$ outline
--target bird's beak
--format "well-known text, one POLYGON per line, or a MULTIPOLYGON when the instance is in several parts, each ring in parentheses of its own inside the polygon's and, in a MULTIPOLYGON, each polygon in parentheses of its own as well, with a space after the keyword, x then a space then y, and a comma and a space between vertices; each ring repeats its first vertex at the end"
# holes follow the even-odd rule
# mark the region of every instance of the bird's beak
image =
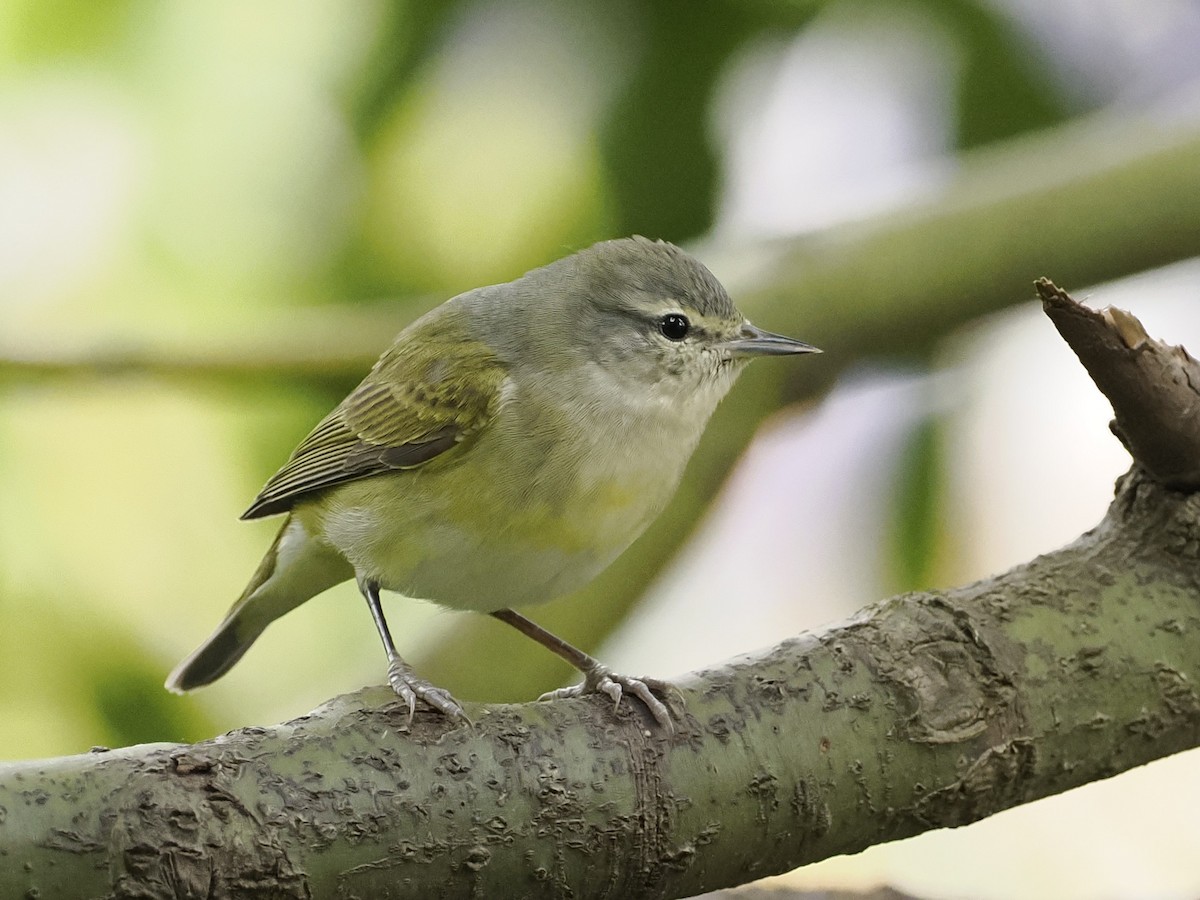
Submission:
POLYGON ((776 355, 786 355, 810 353, 821 353, 819 349, 809 344, 781 335, 765 331, 747 321, 742 328, 741 333, 738 337, 722 343, 721 347, 734 358, 776 355))

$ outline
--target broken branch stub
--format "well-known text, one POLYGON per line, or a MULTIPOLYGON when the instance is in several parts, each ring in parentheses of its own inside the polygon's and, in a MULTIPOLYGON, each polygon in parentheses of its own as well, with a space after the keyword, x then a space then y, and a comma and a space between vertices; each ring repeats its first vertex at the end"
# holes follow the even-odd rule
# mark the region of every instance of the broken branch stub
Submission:
POLYGON ((1113 430, 1146 473, 1162 485, 1177 490, 1191 491, 1200 488, 1200 364, 1181 346, 1172 346, 1151 338, 1136 317, 1123 310, 1111 307, 1098 311, 1084 306, 1044 277, 1034 283, 1047 314, 1114 409, 1113 430))

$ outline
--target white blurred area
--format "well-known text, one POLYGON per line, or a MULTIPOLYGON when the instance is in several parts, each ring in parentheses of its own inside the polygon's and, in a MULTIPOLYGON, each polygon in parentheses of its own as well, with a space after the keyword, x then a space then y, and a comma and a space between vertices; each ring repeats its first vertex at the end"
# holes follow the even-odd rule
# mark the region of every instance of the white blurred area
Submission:
POLYGON ((726 79, 715 109, 715 127, 725 148, 724 189, 714 236, 746 239, 806 231, 882 212, 927 193, 953 172, 951 99, 958 67, 956 46, 945 37, 939 24, 910 6, 839 7, 836 3, 790 43, 763 42, 742 53, 726 79))
POLYGON ((1146 102, 1159 102, 1200 77, 1200 4, 1190 0, 1057 0, 1053 4, 1035 0, 987 0, 987 4, 1009 19, 1039 50, 1040 63, 1053 72, 1062 86, 1073 95, 1089 103, 1109 104, 1119 108, 1137 109, 1146 102))
MULTIPOLYGON (((1112 410, 1034 302, 978 323, 945 346, 939 371, 928 375, 882 371, 849 373, 819 407, 779 417, 765 426, 697 535, 600 655, 619 670, 677 674, 838 619, 887 594, 884 526, 894 494, 898 451, 927 417, 938 417, 946 443, 944 537, 939 569, 947 587, 986 576, 1069 542, 1099 521, 1130 458, 1107 427, 1112 410)), ((827 14, 788 46, 763 46, 732 76, 726 117, 717 126, 731 150, 720 235, 740 237, 813 229, 894 206, 953 172, 936 154, 946 145, 953 72, 928 43, 938 29, 908 27, 910 11, 879 8, 862 22, 827 14)), ((930 898, 1191 898, 1200 895, 1200 828, 1200 751, 1193 751, 951 831, 943 830, 820 863, 768 881, 810 889, 888 884, 930 898)), ((1152 101, 1178 114, 1175 98, 1195 90, 1200 53, 1182 62, 1168 48, 1200 45, 1197 4, 1119 2, 1047 5, 1017 1, 999 5, 1055 59, 1060 76, 1091 99, 1114 104, 1152 101)), ((1152 336, 1200 350, 1200 258, 1104 286, 1065 285, 1078 299, 1132 310, 1152 336)))

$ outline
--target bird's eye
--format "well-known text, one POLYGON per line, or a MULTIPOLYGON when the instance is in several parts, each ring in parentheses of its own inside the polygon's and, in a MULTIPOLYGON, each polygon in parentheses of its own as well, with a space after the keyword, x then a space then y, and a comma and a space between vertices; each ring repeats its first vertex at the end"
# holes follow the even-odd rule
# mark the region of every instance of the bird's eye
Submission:
POLYGON ((659 320, 659 330, 668 339, 674 341, 682 341, 690 331, 690 323, 685 315, 678 313, 668 313, 659 320))

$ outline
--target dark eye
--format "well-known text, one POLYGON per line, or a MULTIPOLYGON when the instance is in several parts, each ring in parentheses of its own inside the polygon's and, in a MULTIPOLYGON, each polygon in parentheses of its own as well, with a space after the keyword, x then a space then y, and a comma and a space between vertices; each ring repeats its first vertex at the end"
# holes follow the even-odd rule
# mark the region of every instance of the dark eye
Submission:
POLYGON ((690 331, 690 323, 686 316, 678 313, 670 313, 663 316, 659 322, 659 331, 667 338, 673 341, 682 341, 690 331))

